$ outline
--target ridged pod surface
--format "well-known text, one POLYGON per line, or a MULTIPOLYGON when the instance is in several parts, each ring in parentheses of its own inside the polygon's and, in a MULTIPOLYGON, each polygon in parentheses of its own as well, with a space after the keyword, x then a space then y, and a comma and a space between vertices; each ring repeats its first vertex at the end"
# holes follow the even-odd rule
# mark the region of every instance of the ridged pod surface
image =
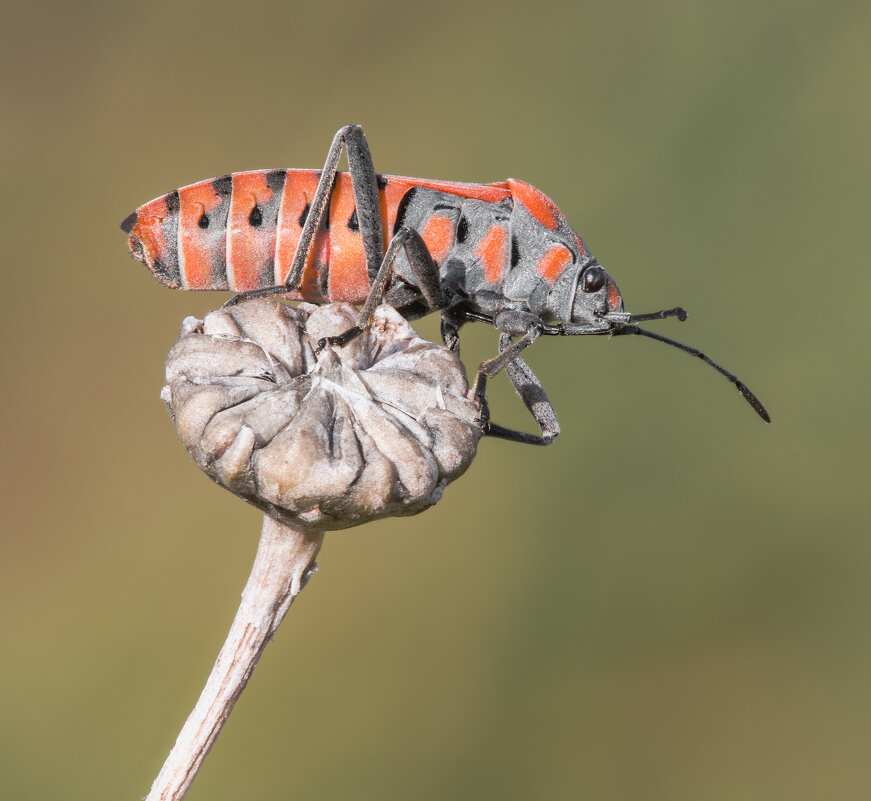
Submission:
POLYGON ((199 466, 215 481, 278 520, 317 530, 341 529, 381 517, 416 514, 438 501, 447 483, 462 474, 473 460, 480 435, 476 405, 469 398, 465 370, 456 356, 444 348, 422 340, 395 310, 383 304, 376 310, 371 327, 345 347, 315 355, 314 349, 320 338, 337 334, 354 325, 358 311, 349 304, 288 306, 273 299, 258 299, 207 314, 203 320, 187 318, 166 362, 166 384, 162 394, 183 442, 199 466))

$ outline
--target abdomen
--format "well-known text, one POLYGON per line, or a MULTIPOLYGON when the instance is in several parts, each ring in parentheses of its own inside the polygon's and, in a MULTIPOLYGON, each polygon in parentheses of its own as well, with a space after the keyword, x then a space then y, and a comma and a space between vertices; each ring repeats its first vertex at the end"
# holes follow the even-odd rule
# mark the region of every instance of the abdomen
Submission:
MULTIPOLYGON (((228 290, 239 292, 285 284, 301 233, 321 173, 315 170, 281 170, 240 172, 187 186, 141 206, 122 223, 134 257, 146 264, 158 280, 170 287, 194 290, 228 290)), ((328 208, 307 259, 297 297, 311 302, 336 301, 363 302, 369 293, 368 275, 349 174, 338 172, 328 208)), ((415 186, 491 202, 503 199, 509 194, 504 184, 464 184, 378 175, 385 249, 395 226, 403 197, 415 186)))

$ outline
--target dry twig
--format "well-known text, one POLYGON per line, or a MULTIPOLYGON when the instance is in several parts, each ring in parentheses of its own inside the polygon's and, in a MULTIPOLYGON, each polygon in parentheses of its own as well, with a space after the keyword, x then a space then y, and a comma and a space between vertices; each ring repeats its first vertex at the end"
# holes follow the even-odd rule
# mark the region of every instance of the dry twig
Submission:
POLYGON ((324 531, 344 528, 386 516, 415 514, 438 502, 447 483, 465 472, 474 456, 480 434, 462 363, 449 351, 420 339, 396 311, 385 305, 376 310, 371 327, 343 348, 315 355, 313 346, 320 338, 341 333, 356 322, 356 310, 348 304, 290 306, 267 298, 212 312, 202 322, 189 317, 167 359, 167 382, 162 394, 184 443, 199 466, 218 483, 266 512, 258 552, 233 625, 194 711, 185 724, 146 801, 181 801, 290 604, 315 570, 324 531))

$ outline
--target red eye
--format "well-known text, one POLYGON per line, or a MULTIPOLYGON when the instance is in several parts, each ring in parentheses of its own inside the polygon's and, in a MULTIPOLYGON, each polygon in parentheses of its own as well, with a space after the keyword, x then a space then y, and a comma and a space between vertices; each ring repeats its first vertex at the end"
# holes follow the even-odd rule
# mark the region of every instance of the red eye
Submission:
POLYGON ((591 266, 584 271, 583 278, 583 287, 585 292, 590 293, 596 292, 602 288, 606 281, 606 275, 604 270, 598 266, 591 266))

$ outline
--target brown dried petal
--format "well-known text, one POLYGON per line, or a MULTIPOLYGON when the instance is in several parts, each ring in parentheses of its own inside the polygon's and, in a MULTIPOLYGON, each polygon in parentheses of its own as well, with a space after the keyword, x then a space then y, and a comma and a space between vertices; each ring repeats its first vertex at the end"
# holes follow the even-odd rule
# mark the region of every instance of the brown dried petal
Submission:
POLYGON ((199 466, 214 480, 281 521, 318 529, 339 529, 384 516, 414 514, 437 502, 446 484, 464 472, 474 456, 480 434, 462 363, 446 349, 421 339, 395 310, 385 305, 376 310, 370 327, 344 347, 313 355, 317 341, 355 326, 359 312, 349 304, 289 306, 273 299, 256 299, 208 314, 203 321, 188 318, 167 359, 164 398, 183 441, 199 466))

